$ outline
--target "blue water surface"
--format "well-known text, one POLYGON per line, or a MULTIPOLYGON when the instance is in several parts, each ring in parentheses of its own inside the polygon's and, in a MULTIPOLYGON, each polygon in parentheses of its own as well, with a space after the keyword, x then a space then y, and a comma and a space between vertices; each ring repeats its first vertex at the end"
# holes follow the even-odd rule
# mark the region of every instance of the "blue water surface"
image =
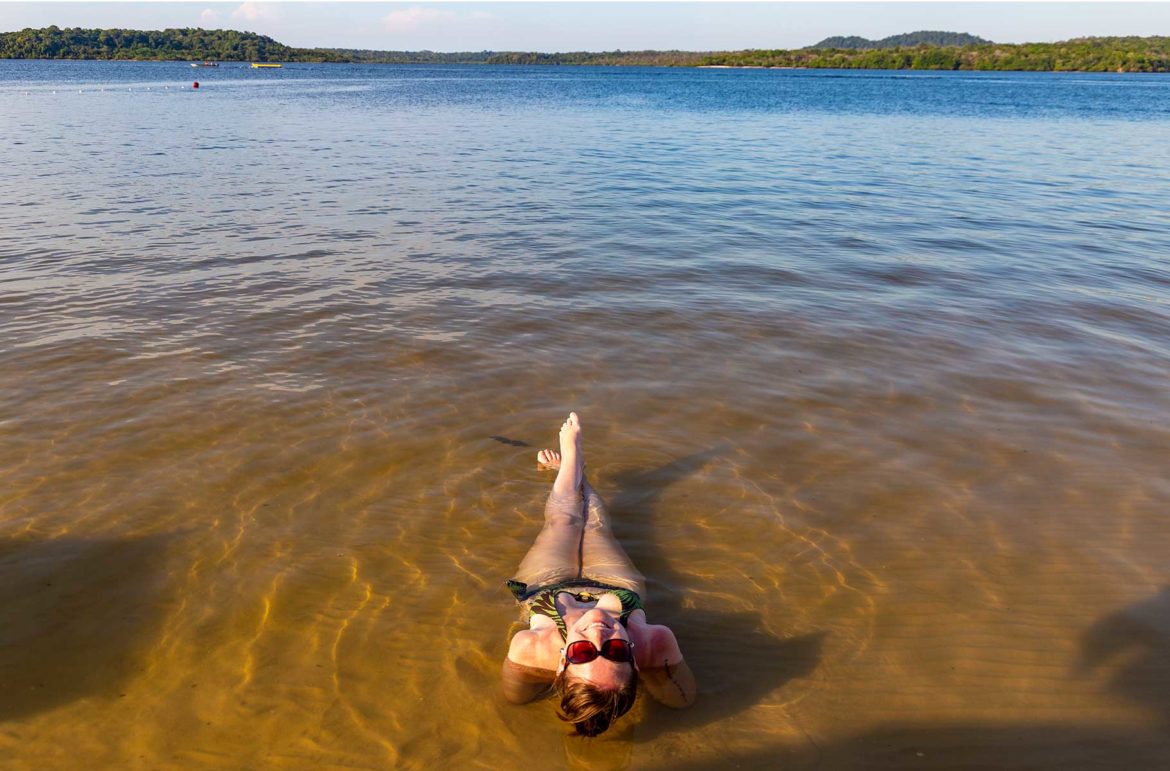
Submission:
POLYGON ((224 63, 216 68, 193 68, 184 62, 9 61, 0 62, 0 84, 11 89, 163 85, 198 80, 204 87, 229 85, 263 93, 265 89, 278 89, 285 98, 317 98, 324 92, 369 103, 562 106, 699 111, 800 112, 1025 117, 1115 118, 1129 120, 1165 119, 1170 114, 1169 83, 1163 74, 714 69, 631 67, 285 64, 282 69, 254 70, 246 63, 224 63))

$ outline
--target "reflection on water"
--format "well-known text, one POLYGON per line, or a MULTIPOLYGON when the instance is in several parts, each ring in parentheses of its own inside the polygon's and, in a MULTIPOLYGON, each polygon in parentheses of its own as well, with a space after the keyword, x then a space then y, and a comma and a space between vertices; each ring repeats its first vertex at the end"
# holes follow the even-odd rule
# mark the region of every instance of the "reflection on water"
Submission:
POLYGON ((179 88, 190 74, 162 63, 1 63, 0 275, 0 752, 17 768, 67 768, 83 755, 96 767, 511 767, 525 761, 572 768, 845 767, 1152 767, 1167 756, 1166 528, 1170 293, 1165 81, 1155 78, 961 74, 905 78, 862 74, 543 68, 288 68, 279 80, 223 71, 196 94, 179 88), (673 627, 698 678, 700 703, 680 714, 647 702, 593 743, 567 736, 548 703, 507 706, 497 682, 515 606, 502 586, 536 535, 549 479, 533 463, 570 407, 584 415, 590 478, 611 503, 618 535, 649 580, 649 618, 673 627))

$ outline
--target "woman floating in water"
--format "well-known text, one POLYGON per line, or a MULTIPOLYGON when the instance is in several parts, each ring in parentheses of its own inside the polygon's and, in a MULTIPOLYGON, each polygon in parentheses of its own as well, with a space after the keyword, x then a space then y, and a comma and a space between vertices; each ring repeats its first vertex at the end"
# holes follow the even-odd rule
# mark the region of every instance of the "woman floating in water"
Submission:
POLYGON ((560 452, 540 450, 537 461, 559 471, 546 505, 544 526, 508 586, 528 614, 529 628, 514 634, 503 669, 504 694, 512 703, 525 703, 547 692, 551 683, 560 696, 560 719, 573 723, 579 734, 596 737, 633 706, 640 685, 661 703, 678 708, 690 706, 695 698, 695 680, 669 627, 648 624, 643 606, 646 582, 613 535, 603 501, 584 478, 580 420, 574 412, 560 429, 560 452))

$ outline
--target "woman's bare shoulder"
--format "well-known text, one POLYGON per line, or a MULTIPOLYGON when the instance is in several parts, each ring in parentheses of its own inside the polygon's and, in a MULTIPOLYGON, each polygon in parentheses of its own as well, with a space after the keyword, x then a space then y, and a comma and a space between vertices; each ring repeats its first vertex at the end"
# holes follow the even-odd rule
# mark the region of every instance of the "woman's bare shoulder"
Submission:
POLYGON ((550 644, 549 639, 550 633, 555 631, 555 627, 538 627, 534 629, 517 631, 512 638, 507 656, 509 662, 526 668, 551 670, 555 668, 555 661, 550 665, 549 659, 554 657, 550 656, 550 644))
POLYGON ((644 613, 637 618, 632 616, 630 626, 631 636, 639 649, 639 658, 640 664, 643 656, 660 662, 665 659, 673 663, 682 658, 676 637, 671 629, 665 625, 653 624, 646 622, 644 613))
POLYGON ((538 658, 534 651, 539 650, 540 642, 536 637, 539 633, 532 630, 523 630, 514 636, 502 669, 502 683, 504 695, 508 701, 517 704, 523 704, 539 698, 548 693, 555 676, 555 671, 549 668, 532 664, 538 658))

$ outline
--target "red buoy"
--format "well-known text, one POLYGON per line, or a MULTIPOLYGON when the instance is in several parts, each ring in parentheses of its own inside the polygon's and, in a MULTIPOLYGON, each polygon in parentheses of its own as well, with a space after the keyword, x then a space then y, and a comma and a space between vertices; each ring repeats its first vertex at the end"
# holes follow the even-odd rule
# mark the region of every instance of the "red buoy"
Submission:
POLYGON ((198 89, 199 87, 199 82, 197 81, 196 80, 193 84, 193 89, 198 89))

